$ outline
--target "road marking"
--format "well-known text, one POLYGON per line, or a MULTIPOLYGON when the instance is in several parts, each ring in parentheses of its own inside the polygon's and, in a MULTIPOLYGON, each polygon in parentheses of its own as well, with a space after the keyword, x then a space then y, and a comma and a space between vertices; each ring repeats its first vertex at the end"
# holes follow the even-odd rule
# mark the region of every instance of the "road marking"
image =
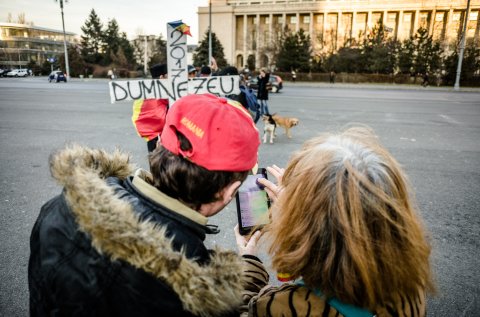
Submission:
POLYGON ((440 114, 438 115, 446 121, 453 124, 461 124, 460 122, 452 118, 447 115, 440 114))

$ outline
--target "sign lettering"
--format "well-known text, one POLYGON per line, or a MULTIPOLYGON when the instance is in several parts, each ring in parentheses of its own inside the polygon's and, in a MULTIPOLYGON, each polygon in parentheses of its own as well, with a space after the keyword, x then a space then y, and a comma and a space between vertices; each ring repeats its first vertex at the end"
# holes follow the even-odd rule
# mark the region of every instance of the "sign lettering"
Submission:
POLYGON ((221 96, 240 93, 239 86, 239 76, 223 76, 201 77, 188 79, 187 66, 187 35, 176 27, 181 21, 167 23, 167 61, 168 75, 167 79, 152 79, 120 81, 110 81, 109 84, 111 103, 136 100, 141 99, 169 99, 170 106, 178 99, 189 94, 202 94, 209 93, 221 96))

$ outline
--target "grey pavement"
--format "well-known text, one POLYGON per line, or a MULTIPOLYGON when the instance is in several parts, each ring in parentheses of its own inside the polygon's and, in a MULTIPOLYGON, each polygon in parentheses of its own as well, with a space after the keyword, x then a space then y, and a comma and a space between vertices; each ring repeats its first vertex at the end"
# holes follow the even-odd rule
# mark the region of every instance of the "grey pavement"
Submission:
MULTIPOLYGON (((465 88, 458 92, 445 88, 391 85, 302 83, 285 82, 285 89, 278 94, 272 94, 269 103, 271 112, 299 118, 300 124, 292 130, 293 138, 289 140, 280 130, 274 144, 262 144, 259 153, 260 165, 286 165, 292 152, 298 149, 305 140, 321 132, 336 131, 351 123, 367 124, 375 130, 382 142, 393 154, 406 170, 415 192, 418 206, 433 246, 432 263, 438 288, 437 294, 428 298, 428 316, 479 316, 480 306, 480 258, 478 254, 480 247, 480 90, 465 88)), ((133 161, 141 167, 147 168, 147 148, 145 142, 137 136, 131 122, 131 103, 110 104, 106 80, 89 79, 49 84, 43 77, 13 79, 0 78, 0 207, 0 316, 28 316, 28 295, 27 274, 30 232, 42 204, 62 191, 50 176, 48 169, 48 155, 68 142, 76 142, 90 146, 111 150, 118 147, 131 153, 133 161)), ((207 239, 207 244, 230 248, 235 247, 232 229, 236 222, 235 205, 231 204, 221 213, 211 219, 210 223, 220 225, 221 233, 207 239)), ((260 257, 269 263, 266 253, 262 252, 260 257)))

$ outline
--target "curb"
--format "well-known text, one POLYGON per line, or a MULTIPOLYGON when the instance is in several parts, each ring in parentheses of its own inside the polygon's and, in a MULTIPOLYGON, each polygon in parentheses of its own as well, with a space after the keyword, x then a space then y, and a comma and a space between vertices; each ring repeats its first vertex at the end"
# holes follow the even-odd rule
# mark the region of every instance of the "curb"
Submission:
POLYGON ((293 87, 310 87, 329 88, 348 89, 354 88, 363 89, 373 89, 396 90, 421 90, 436 91, 457 92, 480 92, 480 87, 462 87, 457 91, 453 87, 449 86, 430 86, 424 87, 419 84, 415 85, 407 84, 380 84, 376 83, 372 84, 368 83, 337 83, 309 82, 295 82, 297 83, 283 81, 284 88, 293 87))

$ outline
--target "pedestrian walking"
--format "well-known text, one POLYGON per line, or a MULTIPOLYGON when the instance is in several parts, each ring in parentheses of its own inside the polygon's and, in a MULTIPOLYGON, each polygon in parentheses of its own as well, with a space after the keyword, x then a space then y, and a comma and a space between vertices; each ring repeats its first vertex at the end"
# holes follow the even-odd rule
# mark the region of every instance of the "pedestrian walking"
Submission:
POLYGON ((425 87, 427 87, 429 84, 429 76, 428 72, 426 72, 424 73, 422 78, 423 78, 422 86, 425 87))
POLYGON ((270 114, 267 101, 268 101, 268 93, 269 75, 270 75, 265 68, 262 68, 258 77, 257 76, 258 83, 257 98, 260 104, 261 115, 270 114))
POLYGON ((331 71, 329 75, 330 84, 331 82, 332 84, 336 82, 335 81, 336 73, 333 71, 331 71))

